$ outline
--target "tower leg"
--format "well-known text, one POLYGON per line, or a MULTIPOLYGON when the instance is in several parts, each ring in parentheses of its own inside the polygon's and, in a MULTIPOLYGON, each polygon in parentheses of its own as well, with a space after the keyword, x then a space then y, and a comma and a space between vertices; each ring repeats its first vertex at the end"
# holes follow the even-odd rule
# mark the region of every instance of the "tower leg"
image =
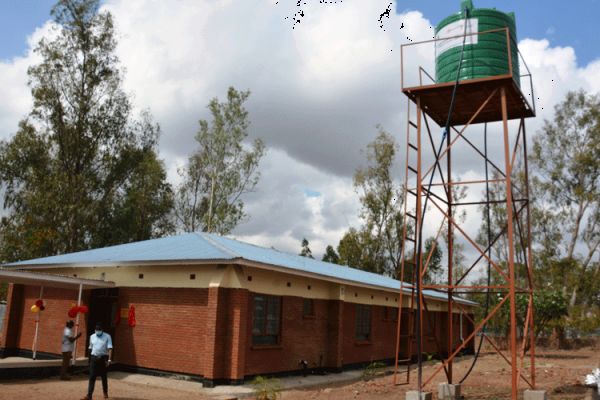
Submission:
POLYGON ((510 318, 510 340, 511 362, 511 373, 512 399, 517 399, 518 383, 518 377, 519 373, 518 368, 516 336, 516 295, 515 291, 514 238, 513 215, 511 169, 510 149, 506 97, 506 90, 503 86, 501 89, 501 102, 503 123, 506 184, 506 201, 507 223, 508 256, 509 280, 510 318))

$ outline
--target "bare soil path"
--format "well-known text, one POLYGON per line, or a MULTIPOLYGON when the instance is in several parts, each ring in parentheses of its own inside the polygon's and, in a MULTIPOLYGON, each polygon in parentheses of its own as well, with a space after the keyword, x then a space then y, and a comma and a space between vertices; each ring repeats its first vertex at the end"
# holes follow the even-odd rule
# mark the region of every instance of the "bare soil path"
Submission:
MULTIPOLYGON (((538 352, 537 365, 537 387, 547 390, 551 399, 576 400, 585 398, 586 389, 582 384, 583 377, 594 368, 600 367, 600 350, 596 348, 585 348, 577 350, 542 350, 538 352)), ((201 389, 199 383, 119 373, 112 373, 109 379, 111 399, 118 400, 205 400, 218 398, 226 391, 222 386, 219 392, 201 389)), ((404 399, 404 395, 407 390, 415 390, 416 371, 411 374, 411 384, 406 386, 392 386, 392 376, 380 377, 372 380, 341 384, 334 384, 314 389, 290 389, 283 392, 281 398, 285 400, 305 400, 312 399, 335 400, 373 400, 404 399)), ((510 400, 510 367, 501 357, 493 353, 484 353, 480 358, 474 371, 465 382, 463 386, 463 393, 466 399, 510 400)), ((34 399, 57 400, 80 399, 86 393, 87 381, 86 376, 76 376, 72 381, 61 381, 56 378, 29 380, 0 381, 0 399, 21 400, 34 399)), ((470 365, 471 359, 467 358, 455 363, 454 371, 455 377, 461 378, 470 365)), ((437 383, 445 380, 443 372, 434 379, 430 386, 435 398, 437 383)), ((423 376, 429 377, 436 365, 424 367, 423 376)), ((95 399, 101 399, 101 387, 99 379, 96 385, 95 399)), ((289 381, 284 379, 283 384, 289 381)))

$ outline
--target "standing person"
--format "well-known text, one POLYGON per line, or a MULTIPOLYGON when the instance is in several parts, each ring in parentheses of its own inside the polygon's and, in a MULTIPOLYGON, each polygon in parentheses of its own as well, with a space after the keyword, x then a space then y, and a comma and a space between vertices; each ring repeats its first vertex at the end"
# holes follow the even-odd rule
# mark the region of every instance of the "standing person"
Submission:
POLYGON ((61 353, 62 351, 62 365, 60 377, 61 380, 69 380, 71 379, 68 374, 70 363, 72 357, 72 353, 74 349, 74 342, 82 335, 79 332, 75 337, 72 330, 74 323, 72 320, 66 321, 66 325, 63 331, 61 353))
POLYGON ((95 327, 95 331, 90 337, 89 345, 90 353, 88 394, 81 400, 91 400, 93 393, 97 375, 101 377, 104 396, 104 399, 108 399, 108 383, 106 370, 112 361, 112 350, 113 348, 111 336, 107 333, 103 331, 101 323, 97 323, 95 327))

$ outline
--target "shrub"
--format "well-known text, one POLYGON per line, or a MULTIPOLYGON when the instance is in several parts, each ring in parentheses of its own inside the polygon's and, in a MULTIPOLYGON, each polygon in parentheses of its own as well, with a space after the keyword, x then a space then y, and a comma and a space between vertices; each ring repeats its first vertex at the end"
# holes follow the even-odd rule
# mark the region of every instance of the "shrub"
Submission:
POLYGON ((382 362, 372 362, 363 370, 362 377, 364 380, 368 380, 373 378, 380 373, 382 369, 386 367, 386 364, 382 362))
POLYGON ((275 378, 264 377, 259 375, 255 377, 251 383, 254 388, 254 393, 256 400, 275 400, 280 397, 280 393, 282 389, 281 384, 279 380, 275 378))

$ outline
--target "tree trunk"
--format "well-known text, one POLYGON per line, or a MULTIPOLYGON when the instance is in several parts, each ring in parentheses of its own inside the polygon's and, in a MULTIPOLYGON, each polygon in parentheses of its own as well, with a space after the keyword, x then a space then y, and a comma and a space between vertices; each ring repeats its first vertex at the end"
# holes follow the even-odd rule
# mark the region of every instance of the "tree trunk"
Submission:
POLYGON ((211 178, 211 189, 209 203, 208 217, 207 226, 207 232, 212 232, 212 228, 213 208, 214 197, 215 187, 215 179, 214 174, 211 178))

